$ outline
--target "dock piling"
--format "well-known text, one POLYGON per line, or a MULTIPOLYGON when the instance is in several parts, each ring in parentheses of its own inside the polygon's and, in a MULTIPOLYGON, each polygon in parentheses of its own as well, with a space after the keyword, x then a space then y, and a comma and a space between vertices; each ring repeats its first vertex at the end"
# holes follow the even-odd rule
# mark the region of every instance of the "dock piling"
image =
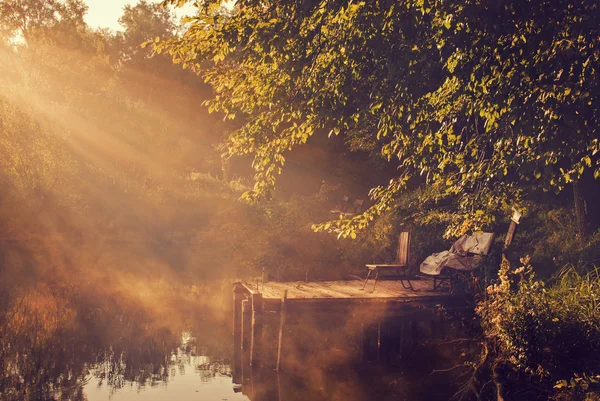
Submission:
POLYGON ((250 364, 254 367, 259 367, 261 362, 262 340, 262 294, 258 293, 251 294, 252 310, 252 328, 251 330, 252 334, 250 352, 250 364))
POLYGON ((244 297, 242 293, 238 291, 234 291, 233 296, 233 342, 234 346, 233 351, 234 368, 233 375, 234 376, 233 381, 237 383, 238 382, 238 378, 241 372, 242 356, 242 302, 244 297))
POLYGON ((242 361, 241 366, 242 383, 246 383, 250 378, 250 373, 248 364, 250 356, 251 333, 252 323, 252 313, 250 301, 249 299, 243 299, 241 303, 242 307, 242 319, 241 326, 242 330, 241 337, 241 357, 242 361))
POLYGON ((281 367, 281 362, 283 343, 284 329, 286 317, 286 302, 288 290, 284 290, 281 302, 280 319, 279 333, 278 342, 278 348, 276 368, 277 371, 280 371, 281 367))

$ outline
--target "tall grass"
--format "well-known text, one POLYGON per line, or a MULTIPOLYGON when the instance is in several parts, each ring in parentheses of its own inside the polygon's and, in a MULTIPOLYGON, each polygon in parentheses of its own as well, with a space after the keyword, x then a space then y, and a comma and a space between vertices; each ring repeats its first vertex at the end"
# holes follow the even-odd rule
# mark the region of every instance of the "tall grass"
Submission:
POLYGON ((582 268, 576 268, 573 264, 568 264, 557 275, 556 283, 549 288, 549 298, 555 302, 554 309, 561 312, 561 317, 575 316, 580 320, 593 324, 595 329, 600 330, 600 268, 594 265, 587 272, 582 268))

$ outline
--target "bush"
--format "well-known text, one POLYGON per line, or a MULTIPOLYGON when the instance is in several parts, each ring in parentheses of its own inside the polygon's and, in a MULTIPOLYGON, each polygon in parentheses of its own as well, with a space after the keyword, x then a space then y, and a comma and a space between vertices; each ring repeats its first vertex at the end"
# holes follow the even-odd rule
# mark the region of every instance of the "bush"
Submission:
POLYGON ((509 365, 517 372, 527 374, 539 380, 551 393, 554 387, 558 390, 569 387, 569 383, 590 389, 594 384, 592 379, 585 385, 581 384, 582 378, 592 378, 600 371, 600 277, 597 268, 587 274, 580 273, 573 267, 564 268, 555 283, 549 286, 536 279, 528 257, 521 259, 522 266, 515 270, 504 257, 500 269, 498 282, 487 289, 487 299, 480 303, 476 310, 481 319, 484 334, 494 349, 497 356, 497 362, 509 365))

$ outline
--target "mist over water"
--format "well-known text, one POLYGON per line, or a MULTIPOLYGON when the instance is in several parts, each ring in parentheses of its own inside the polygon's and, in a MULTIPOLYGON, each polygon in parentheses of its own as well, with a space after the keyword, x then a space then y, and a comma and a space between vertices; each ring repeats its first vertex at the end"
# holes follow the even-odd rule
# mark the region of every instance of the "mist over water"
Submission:
POLYGON ((241 366, 235 366, 230 324, 200 318, 185 325, 150 327, 148 317, 135 318, 130 310, 118 315, 114 310, 95 314, 94 319, 104 324, 89 330, 82 326, 72 327, 65 321, 62 328, 45 338, 39 333, 34 342, 25 342, 22 334, 17 338, 2 337, 2 377, 0 391, 3 400, 203 400, 240 400, 267 401, 292 400, 340 400, 365 401, 387 399, 444 400, 456 389, 449 376, 431 374, 434 368, 445 368, 456 362, 456 350, 428 345, 423 332, 415 333, 417 339, 408 341, 401 351, 393 334, 399 328, 392 323, 382 325, 378 336, 378 324, 309 323, 289 325, 281 373, 274 370, 275 346, 270 342, 276 327, 265 327, 265 358, 261 368, 250 367, 246 355, 241 366))

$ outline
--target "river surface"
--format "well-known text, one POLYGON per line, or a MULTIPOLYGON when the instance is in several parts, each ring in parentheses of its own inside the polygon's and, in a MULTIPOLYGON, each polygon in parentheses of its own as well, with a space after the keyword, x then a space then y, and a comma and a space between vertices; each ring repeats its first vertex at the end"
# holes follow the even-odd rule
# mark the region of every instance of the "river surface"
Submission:
POLYGON ((181 345, 173 353, 162 373, 147 382, 121 381, 117 385, 106 383, 105 378, 110 374, 105 370, 111 368, 102 364, 94 368, 86 378, 83 388, 83 393, 88 401, 119 401, 140 400, 149 401, 170 400, 177 401, 200 400, 245 401, 249 398, 241 393, 235 393, 232 381, 231 366, 206 355, 200 355, 194 344, 195 340, 189 332, 182 333, 181 345))
MULTIPOLYGON (((245 364, 243 368, 244 376, 236 379, 230 355, 211 356, 205 354, 191 333, 183 332, 180 344, 167 361, 150 375, 142 374, 138 380, 129 380, 115 372, 115 364, 110 362, 91 365, 88 373, 81 379, 82 391, 79 399, 91 401, 131 401, 135 400, 154 401, 164 400, 183 401, 195 400, 226 401, 280 401, 285 400, 348 401, 403 400, 447 400, 451 386, 442 378, 436 381, 442 387, 431 386, 431 377, 422 374, 422 370, 412 371, 411 366, 416 360, 390 366, 389 361, 364 361, 343 366, 336 363, 315 365, 314 358, 306 357, 312 361, 305 368, 292 367, 290 371, 277 373, 270 366, 257 370, 245 364)), ((332 355, 341 353, 345 355, 347 351, 331 348, 332 355)), ((423 358, 429 358, 430 354, 424 354, 423 358)), ((374 354, 373 359, 379 358, 374 354)))
POLYGON ((264 401, 324 401, 447 400, 456 392, 460 368, 443 373, 434 370, 447 370, 457 364, 456 351, 451 344, 436 343, 427 332, 427 327, 410 326, 411 336, 400 336, 399 325, 384 323, 349 325, 327 324, 314 327, 306 324, 289 326, 281 372, 274 371, 277 328, 265 326, 263 340, 263 365, 259 368, 249 366, 246 353, 242 351, 242 361, 234 365, 233 338, 229 310, 224 310, 222 320, 191 316, 197 309, 193 304, 187 313, 187 323, 177 324, 173 313, 167 313, 159 319, 152 319, 135 306, 120 309, 102 304, 106 300, 88 301, 66 308, 55 299, 50 303, 47 292, 28 296, 22 307, 9 308, 2 317, 0 328, 0 401, 123 401, 145 400, 264 401))

